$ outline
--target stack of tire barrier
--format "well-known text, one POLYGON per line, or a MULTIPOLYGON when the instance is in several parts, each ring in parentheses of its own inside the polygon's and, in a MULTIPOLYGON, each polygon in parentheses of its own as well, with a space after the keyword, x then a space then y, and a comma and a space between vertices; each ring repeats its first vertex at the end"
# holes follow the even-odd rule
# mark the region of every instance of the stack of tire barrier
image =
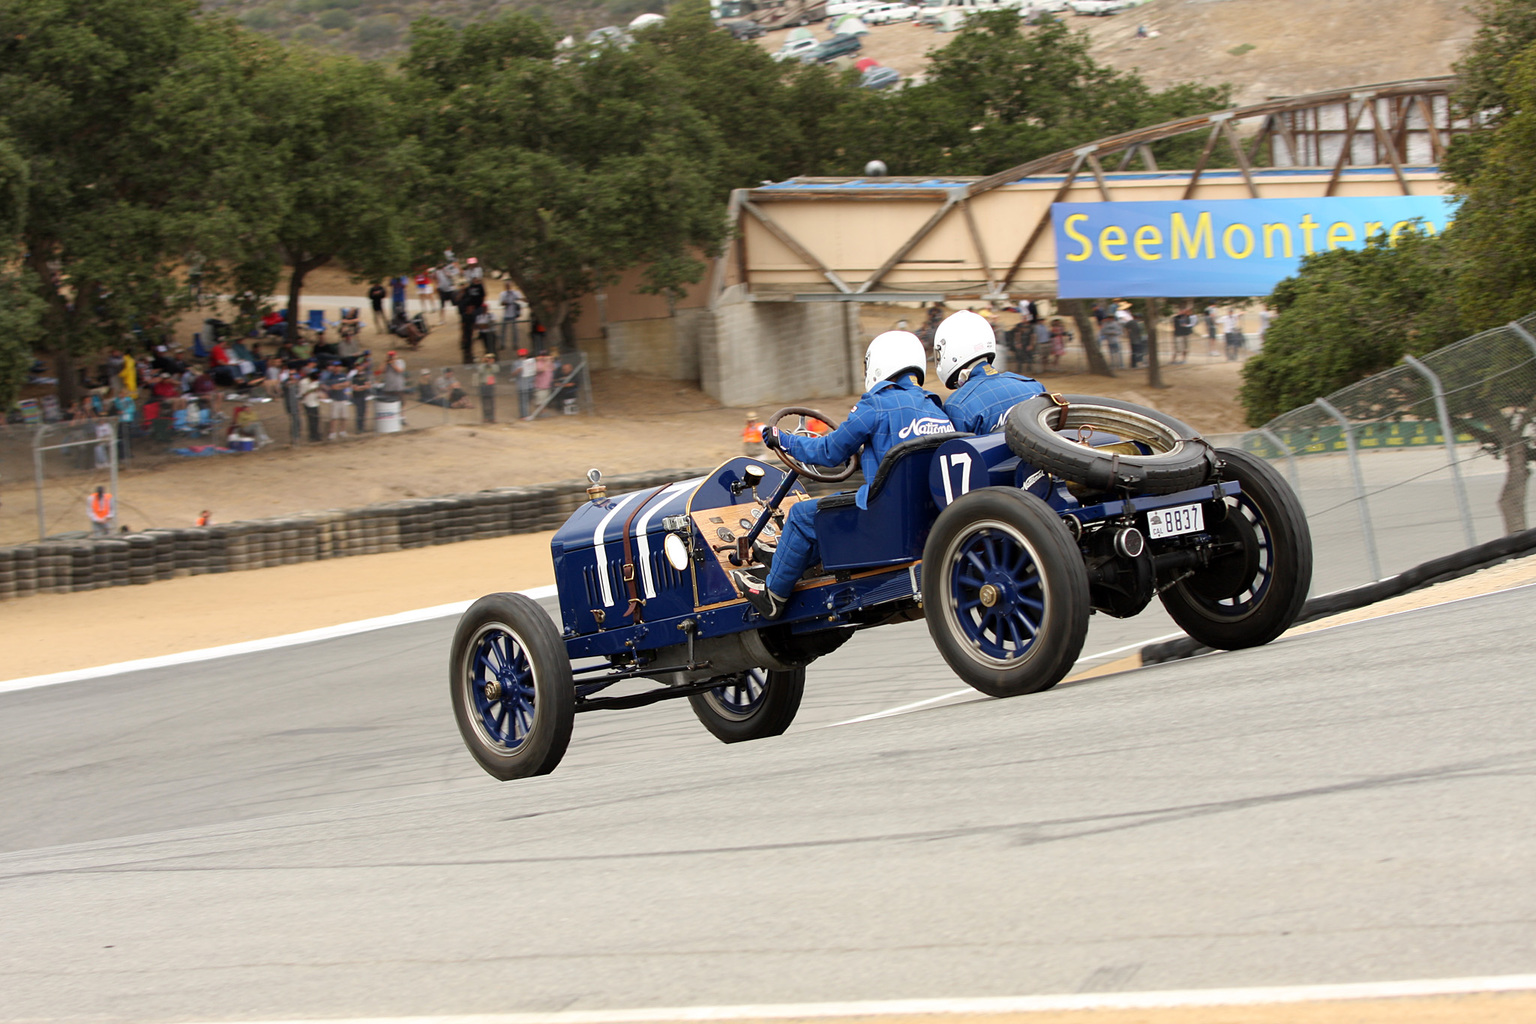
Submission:
MULTIPOLYGON (((585 480, 526 486, 511 486, 469 494, 397 501, 348 510, 331 510, 200 528, 156 528, 116 537, 49 541, 0 549, 0 601, 36 593, 65 593, 164 580, 182 576, 232 572, 558 529, 587 498, 585 480)), ((604 481, 611 495, 647 489, 705 474, 708 469, 671 469, 609 477, 604 481)))

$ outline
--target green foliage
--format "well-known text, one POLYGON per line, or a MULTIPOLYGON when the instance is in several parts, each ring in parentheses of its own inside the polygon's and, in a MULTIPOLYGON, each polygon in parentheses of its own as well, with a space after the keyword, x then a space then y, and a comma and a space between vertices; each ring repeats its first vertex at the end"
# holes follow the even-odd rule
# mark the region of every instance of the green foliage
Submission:
POLYGON ((366 48, 386 48, 394 45, 399 40, 399 28, 394 18, 390 16, 376 16, 364 19, 359 26, 357 32, 357 39, 366 48))
POLYGON ((1477 35, 1456 68, 1459 79, 1456 101, 1465 113, 1482 113, 1491 116, 1493 125, 1501 121, 1509 106, 1511 65, 1520 54, 1536 42, 1536 5, 1526 0, 1480 0, 1472 8, 1481 23, 1477 35))
MULTIPOLYGON (((1473 8, 1482 23, 1473 42, 1456 68, 1460 81, 1454 100, 1461 115, 1477 118, 1485 129, 1496 129, 1514 112, 1511 93, 1511 74, 1517 58, 1536 42, 1536 5, 1526 0, 1482 0, 1473 8)), ((1459 135, 1453 138, 1442 167, 1451 180, 1464 184, 1476 176, 1492 143, 1492 131, 1484 130, 1459 135)))
POLYGON ((10 0, 0 8, 0 104, 14 156, 26 165, 30 182, 19 237, 42 308, 42 336, 54 357, 66 401, 72 397, 72 358, 115 341, 131 324, 174 312, 186 298, 175 271, 184 254, 200 247, 223 222, 223 189, 244 152, 240 141, 248 117, 238 102, 243 40, 231 25, 201 20, 189 0, 10 0))
MULTIPOLYGON (((1059 21, 1047 17, 1037 29, 1026 29, 1012 10, 974 15, 951 44, 933 55, 925 83, 844 106, 843 130, 850 143, 841 170, 852 173, 867 158, 879 155, 894 174, 989 174, 1102 136, 1228 105, 1228 88, 1185 85, 1156 94, 1138 77, 1097 64, 1090 56, 1088 33, 1072 31, 1059 21)), ((1164 146, 1157 155, 1176 166, 1179 148, 1164 146)))
POLYGON ((713 252, 722 242, 719 134, 688 101, 688 85, 656 47, 606 48, 559 64, 549 59, 553 42, 539 25, 520 15, 511 15, 455 31, 441 23, 418 24, 404 70, 415 95, 416 127, 429 176, 421 198, 425 215, 421 250, 449 247, 477 253, 488 265, 509 271, 547 324, 566 327, 575 318, 575 301, 623 268, 644 263, 648 289, 674 295, 703 275, 697 253, 713 252))
POLYGON ((255 31, 267 32, 277 28, 281 22, 278 14, 270 7, 257 7, 243 14, 240 18, 241 23, 255 31))
POLYGON ((1535 42, 1511 61, 1500 80, 1502 91, 1500 126, 1477 136, 1478 159, 1473 167, 1464 161, 1458 168, 1457 192, 1463 200, 1457 215, 1456 242, 1467 264, 1461 279, 1460 300, 1471 328, 1482 328, 1512 320, 1536 310, 1536 168, 1530 156, 1536 152, 1536 46, 1535 42))
POLYGON ((1279 315, 1266 333, 1264 349, 1244 365, 1241 397, 1249 424, 1257 426, 1278 415, 1392 366, 1405 354, 1420 355, 1456 341, 1466 333, 1455 299, 1458 259, 1451 233, 1441 238, 1404 233, 1393 248, 1380 234, 1362 249, 1325 251, 1304 258, 1298 274, 1279 283, 1269 302, 1279 315))
POLYGON ((248 142, 241 193, 248 203, 240 211, 243 229, 234 263, 244 288, 258 290, 261 268, 275 269, 274 250, 293 271, 289 284, 289 324, 298 323, 298 295, 306 274, 334 261, 366 279, 397 272, 408 261, 406 207, 416 173, 415 146, 403 137, 403 120, 392 83, 378 66, 346 56, 294 50, 273 56, 247 82, 247 99, 252 109, 263 113, 248 142))
MULTIPOLYGON (((31 271, 22 266, 14 270, 0 270, 0 410, 7 409, 13 401, 34 358, 33 347, 41 338, 41 316, 43 309, 31 271)), ((4 266, 14 266, 17 253, 11 253, 4 262, 4 266)))

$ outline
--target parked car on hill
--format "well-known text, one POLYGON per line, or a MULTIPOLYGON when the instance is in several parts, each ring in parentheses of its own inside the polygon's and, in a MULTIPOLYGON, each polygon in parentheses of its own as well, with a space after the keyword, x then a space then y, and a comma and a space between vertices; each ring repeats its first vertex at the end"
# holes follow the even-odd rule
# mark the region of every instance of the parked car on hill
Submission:
MULTIPOLYGON (((937 26, 947 22, 953 22, 956 17, 961 21, 977 12, 1011 9, 1017 6, 1016 0, 925 0, 916 19, 920 24, 937 26)), ((959 21, 950 25, 950 30, 958 26, 959 21)))
POLYGON ((1085 16, 1102 16, 1113 15, 1134 5, 1128 0, 1071 0, 1069 7, 1075 14, 1085 16))
POLYGON ((735 39, 748 40, 759 38, 765 34, 765 30, 756 22, 745 19, 722 22, 720 27, 729 32, 735 39))
POLYGON ((901 74, 896 69, 882 66, 876 66, 865 69, 861 77, 860 86, 863 88, 876 90, 894 87, 901 82, 901 74))
POLYGON ((812 38, 803 38, 788 41, 777 51, 771 55, 773 60, 778 61, 793 59, 803 59, 806 54, 818 48, 822 42, 812 38))
POLYGON ((1032 23, 1044 14, 1059 14, 1070 10, 1069 0, 1028 0, 1019 7, 1020 18, 1032 23))
POLYGON ((886 24, 896 22, 913 20, 918 14, 920 9, 912 5, 901 3, 883 3, 871 8, 860 15, 861 19, 868 24, 886 24))
POLYGON ((826 11, 828 20, 834 20, 850 15, 860 16, 866 11, 877 6, 881 6, 881 0, 838 0, 838 2, 828 4, 826 11))
POLYGON ((798 59, 803 63, 827 63, 840 56, 858 51, 863 47, 859 36, 850 34, 840 34, 802 53, 798 59))

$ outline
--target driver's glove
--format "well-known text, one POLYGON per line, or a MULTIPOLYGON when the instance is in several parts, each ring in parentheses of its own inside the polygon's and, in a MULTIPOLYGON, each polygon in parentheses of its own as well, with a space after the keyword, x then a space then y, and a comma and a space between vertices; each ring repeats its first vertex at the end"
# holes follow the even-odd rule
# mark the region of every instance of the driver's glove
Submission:
POLYGON ((762 439, 764 446, 771 450, 780 450, 782 447, 778 428, 774 426, 768 426, 763 429, 762 434, 762 439))

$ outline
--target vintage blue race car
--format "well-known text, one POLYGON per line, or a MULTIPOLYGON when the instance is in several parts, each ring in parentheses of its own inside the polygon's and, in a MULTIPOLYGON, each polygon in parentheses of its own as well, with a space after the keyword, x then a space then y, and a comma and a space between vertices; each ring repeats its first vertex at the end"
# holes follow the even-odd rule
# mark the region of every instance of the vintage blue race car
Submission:
MULTIPOLYGON (((1012 408, 1001 433, 979 436, 951 433, 903 441, 884 457, 862 510, 851 491, 821 497, 815 520, 823 561, 802 579, 781 617, 768 622, 736 591, 728 571, 769 558, 786 508, 808 496, 800 480, 841 481, 854 473, 856 460, 834 469, 803 465, 780 453, 785 469, 748 457, 732 458, 706 476, 610 497, 593 470, 588 501, 555 533, 552 548, 562 627, 526 596, 494 593, 479 600, 460 619, 451 648, 450 687, 455 717, 469 752, 499 780, 548 773, 565 755, 577 711, 633 707, 685 696, 706 729, 727 743, 778 735, 790 725, 800 705, 807 666, 867 628, 925 617, 937 649, 961 680, 999 698, 1046 690, 1063 678, 1080 655, 1092 609, 1122 618, 1142 611, 1155 595, 1192 638, 1216 648, 1267 644, 1293 623, 1308 593, 1312 562, 1310 537, 1296 496, 1265 462, 1235 449, 1212 449, 1188 426, 1147 408, 1098 397, 1041 395, 1012 408)), ((790 416, 834 422, 820 411, 792 408, 775 413, 772 423, 790 416)))

